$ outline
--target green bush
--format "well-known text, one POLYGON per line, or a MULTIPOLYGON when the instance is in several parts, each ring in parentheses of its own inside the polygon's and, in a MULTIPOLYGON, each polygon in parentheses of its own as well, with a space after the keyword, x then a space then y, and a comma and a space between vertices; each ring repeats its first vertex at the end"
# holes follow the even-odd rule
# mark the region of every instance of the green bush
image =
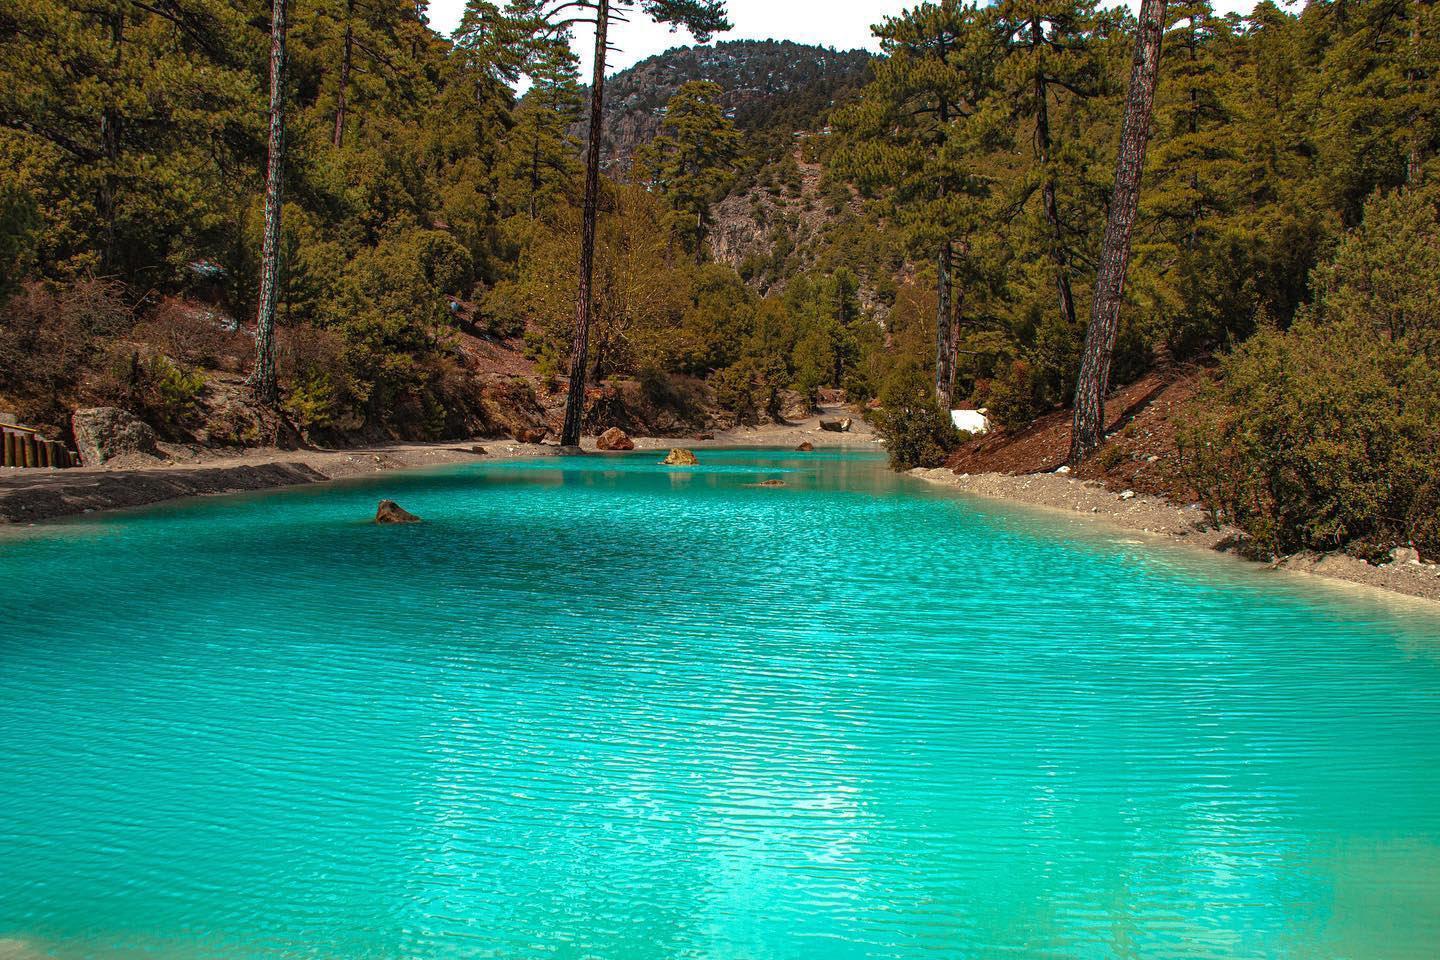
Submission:
POLYGON ((1304 319, 1286 333, 1264 329, 1224 362, 1221 382, 1180 437, 1183 473, 1217 514, 1245 531, 1252 554, 1275 557, 1304 549, 1325 551, 1341 548, 1372 560, 1419 535, 1435 553, 1433 512, 1418 508, 1435 497, 1432 478, 1440 475, 1440 371, 1412 353, 1406 342, 1374 337, 1368 328, 1352 321, 1320 324, 1304 319))
POLYGON ((1380 559, 1396 546, 1413 542, 1426 557, 1440 557, 1440 316, 1427 283, 1440 267, 1440 226, 1435 191, 1404 191, 1374 197, 1366 206, 1364 223, 1341 242, 1332 261, 1315 270, 1315 302, 1302 310, 1288 333, 1264 327, 1223 363, 1222 381, 1181 436, 1182 469, 1218 519, 1230 520, 1246 532, 1253 552, 1264 555, 1343 548, 1367 559, 1380 559))
POLYGON ((933 383, 918 367, 910 366, 898 370, 886 383, 880 393, 881 406, 874 419, 876 428, 884 440, 892 469, 899 471, 920 467, 933 467, 941 465, 960 440, 947 412, 942 409, 935 396, 933 383))

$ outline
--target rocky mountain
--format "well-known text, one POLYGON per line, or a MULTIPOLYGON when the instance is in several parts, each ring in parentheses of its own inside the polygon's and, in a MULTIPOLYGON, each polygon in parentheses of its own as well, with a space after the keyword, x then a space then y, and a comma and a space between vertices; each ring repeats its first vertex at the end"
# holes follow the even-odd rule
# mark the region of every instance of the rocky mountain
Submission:
POLYGON ((863 50, 842 51, 785 41, 757 41, 741 40, 675 48, 643 61, 607 80, 604 149, 607 164, 627 163, 634 150, 657 135, 667 102, 686 81, 709 80, 725 89, 724 104, 739 129, 747 133, 754 144, 782 152, 795 132, 819 128, 832 107, 853 97, 865 80, 871 55, 863 50))

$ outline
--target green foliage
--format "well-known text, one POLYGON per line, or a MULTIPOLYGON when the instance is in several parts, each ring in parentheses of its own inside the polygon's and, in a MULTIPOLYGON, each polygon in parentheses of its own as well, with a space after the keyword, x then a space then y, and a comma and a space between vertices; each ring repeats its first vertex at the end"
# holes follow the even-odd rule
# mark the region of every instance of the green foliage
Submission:
POLYGON ((638 151, 635 156, 635 171, 637 178, 668 199, 673 209, 672 228, 695 257, 702 258, 712 203, 720 199, 729 181, 740 150, 740 136, 720 106, 721 86, 707 81, 692 81, 684 84, 667 105, 661 135, 638 151))
POLYGON ((895 371, 880 390, 881 406, 874 419, 876 429, 884 440, 891 467, 897 471, 941 465, 960 440, 947 412, 940 407, 935 398, 932 379, 918 367, 908 366, 895 371))
POLYGON ((1200 418, 1185 438, 1184 457, 1189 477, 1206 500, 1247 533, 1254 554, 1284 555, 1300 549, 1327 550, 1345 547, 1371 559, 1410 539, 1407 523, 1421 520, 1412 513, 1422 487, 1440 472, 1440 372, 1396 343, 1375 337, 1352 321, 1320 325, 1305 319, 1285 333, 1270 328, 1259 333, 1225 363, 1223 384, 1212 401, 1218 410, 1200 418))
POLYGON ((1300 549, 1328 550, 1343 547, 1372 560, 1411 540, 1430 556, 1436 556, 1435 478, 1440 475, 1440 362, 1433 305, 1406 283, 1408 269, 1431 264, 1440 238, 1434 193, 1401 192, 1369 203, 1363 225, 1344 240, 1333 260, 1319 271, 1319 298, 1286 333, 1272 327, 1263 329, 1226 360, 1222 382, 1183 440, 1188 476, 1214 510, 1244 529, 1256 554, 1277 555, 1300 549))

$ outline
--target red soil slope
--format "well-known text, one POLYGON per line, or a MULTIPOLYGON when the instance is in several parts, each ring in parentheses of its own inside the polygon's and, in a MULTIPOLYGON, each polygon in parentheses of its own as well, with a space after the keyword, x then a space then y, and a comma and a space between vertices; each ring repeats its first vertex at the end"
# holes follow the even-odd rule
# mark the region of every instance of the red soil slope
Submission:
MULTIPOLYGON (((1199 392, 1214 379, 1213 367, 1206 365, 1171 365, 1157 370, 1111 394, 1107 401, 1107 441, 1078 472, 1080 478, 1100 481, 1108 488, 1164 496, 1175 502, 1193 502, 1195 494, 1178 474, 1176 435, 1185 411, 1199 392)), ((1052 472, 1065 462, 1069 449, 1072 411, 1065 409, 1045 415, 1021 430, 998 430, 963 444, 946 464, 957 473, 995 473, 1018 474, 1052 472)))

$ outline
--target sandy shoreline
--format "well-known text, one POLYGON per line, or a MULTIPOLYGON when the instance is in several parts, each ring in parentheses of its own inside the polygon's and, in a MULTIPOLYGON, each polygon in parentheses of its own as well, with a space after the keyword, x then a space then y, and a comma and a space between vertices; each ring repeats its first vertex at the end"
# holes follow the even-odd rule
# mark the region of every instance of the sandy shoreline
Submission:
MULTIPOLYGON (((401 470, 429 468, 454 464, 561 455, 562 449, 554 443, 526 444, 505 438, 431 443, 401 443, 342 450, 307 449, 291 450, 206 451, 194 459, 130 469, 83 468, 62 470, 0 469, 0 525, 24 525, 67 517, 142 506, 188 497, 221 495, 312 484, 401 470)), ((703 448, 723 446, 758 446, 792 449, 807 441, 817 448, 879 449, 867 422, 856 419, 850 433, 836 433, 820 430, 820 415, 800 423, 735 428, 703 441, 685 438, 634 437, 637 449, 703 448)), ((594 437, 583 438, 582 449, 595 452, 594 437)), ((848 415, 839 410, 823 410, 826 418, 848 415)))
MULTIPOLYGON (((1059 512, 1109 527, 1148 535, 1196 549, 1229 553, 1236 531, 1203 529, 1208 514, 1197 507, 1179 507, 1163 499, 1141 494, 1125 497, 1093 481, 1083 481, 1061 474, 957 474, 946 468, 910 470, 910 476, 976 496, 1059 512)), ((1312 555, 1300 554, 1263 566, 1399 594, 1440 604, 1440 566, 1397 563, 1376 566, 1343 554, 1312 555)))

